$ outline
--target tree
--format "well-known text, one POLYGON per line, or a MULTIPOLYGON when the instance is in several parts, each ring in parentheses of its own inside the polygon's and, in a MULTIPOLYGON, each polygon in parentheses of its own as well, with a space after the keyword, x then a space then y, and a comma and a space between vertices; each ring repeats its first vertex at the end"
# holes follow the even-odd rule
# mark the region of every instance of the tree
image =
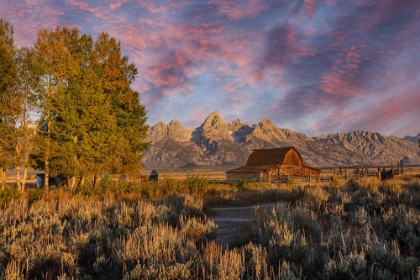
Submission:
POLYGON ((420 138, 418 138, 418 144, 420 148, 420 138))
POLYGON ((14 89, 14 93, 16 97, 16 106, 19 110, 17 116, 17 122, 14 147, 15 151, 14 163, 14 167, 16 171, 16 183, 24 192, 27 174, 27 170, 29 166, 29 157, 32 138, 34 131, 32 122, 30 116, 30 112, 33 101, 33 92, 31 88, 31 70, 34 66, 34 52, 27 48, 22 48, 16 51, 16 64, 18 68, 18 75, 14 89), (24 169, 22 180, 20 178, 20 170, 22 166, 24 169))
POLYGON ((139 94, 130 87, 134 80, 137 74, 137 70, 134 65, 128 62, 128 57, 121 55, 120 43, 116 39, 111 37, 106 33, 101 33, 98 38, 95 45, 95 50, 96 54, 99 59, 99 74, 105 95, 109 97, 112 113, 116 118, 115 136, 116 136, 114 148, 112 155, 106 162, 109 165, 106 170, 113 173, 130 173, 141 168, 140 163, 143 156, 143 151, 151 144, 145 141, 147 131, 145 106, 140 105, 139 94))
POLYGON ((14 32, 11 24, 0 19, 0 135, 2 136, 0 140, 0 170, 2 189, 3 191, 5 187, 6 177, 6 168, 10 168, 12 164, 13 152, 15 138, 13 137, 15 132, 16 124, 16 117, 19 112, 14 93, 14 88, 16 84, 17 76, 17 66, 15 60, 15 49, 13 35, 14 32))
POLYGON ((119 42, 105 33, 100 34, 96 42, 88 35, 80 35, 78 29, 58 28, 53 31, 42 30, 34 47, 39 67, 33 73, 36 77, 34 84, 38 97, 38 106, 40 114, 39 129, 33 155, 37 162, 36 167, 46 169, 46 185, 50 173, 54 176, 61 174, 67 175, 74 186, 76 176, 81 184, 86 177, 96 177, 100 174, 114 172, 127 172, 139 168, 143 152, 149 146, 145 141, 147 128, 146 123, 146 112, 143 105, 139 103, 138 93, 134 92, 130 87, 137 72, 133 64, 129 64, 127 56, 122 56, 119 42))
POLYGON ((34 78, 33 83, 33 87, 37 95, 36 104, 40 114, 38 122, 38 128, 34 143, 33 157, 37 163, 35 167, 45 170, 45 186, 48 191, 49 176, 51 171, 50 162, 54 154, 55 136, 53 132, 54 120, 59 117, 55 111, 56 101, 59 100, 59 95, 67 86, 68 68, 72 66, 66 55, 65 47, 61 39, 60 29, 56 33, 44 30, 38 33, 38 38, 34 48, 36 56, 36 61, 37 67, 33 68, 31 74, 34 78))

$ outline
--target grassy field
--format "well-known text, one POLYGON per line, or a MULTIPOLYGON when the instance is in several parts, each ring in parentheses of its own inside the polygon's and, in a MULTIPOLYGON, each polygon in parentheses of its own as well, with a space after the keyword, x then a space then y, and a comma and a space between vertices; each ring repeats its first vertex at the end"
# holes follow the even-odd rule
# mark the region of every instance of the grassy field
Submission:
POLYGON ((53 188, 47 193, 40 189, 28 188, 24 194, 10 187, 0 195, 0 279, 418 279, 420 263, 420 178, 407 177, 399 180, 380 181, 374 178, 337 182, 304 184, 292 181, 279 186, 262 183, 240 182, 228 185, 212 184, 205 177, 189 174, 183 181, 167 177, 158 182, 135 183, 114 181, 104 177, 96 188, 87 184, 75 190, 64 188, 53 188), (208 218, 213 206, 255 205, 274 201, 272 208, 255 208, 254 218, 238 232, 227 251, 214 241, 216 224, 208 218))

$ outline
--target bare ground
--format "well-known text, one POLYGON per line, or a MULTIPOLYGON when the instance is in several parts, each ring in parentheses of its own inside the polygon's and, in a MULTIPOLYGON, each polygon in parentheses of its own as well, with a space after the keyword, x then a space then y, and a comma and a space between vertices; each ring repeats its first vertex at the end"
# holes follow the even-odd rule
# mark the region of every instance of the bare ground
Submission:
MULTIPOLYGON (((223 207, 211 208, 212 213, 209 217, 209 219, 215 222, 218 226, 217 230, 215 232, 215 241, 224 248, 228 248, 230 243, 233 241, 237 231, 242 229, 248 223, 249 223, 254 215, 254 210, 255 206, 233 207, 223 207)), ((268 203, 259 205, 257 205, 261 208, 270 208, 276 205, 276 203, 268 203)))

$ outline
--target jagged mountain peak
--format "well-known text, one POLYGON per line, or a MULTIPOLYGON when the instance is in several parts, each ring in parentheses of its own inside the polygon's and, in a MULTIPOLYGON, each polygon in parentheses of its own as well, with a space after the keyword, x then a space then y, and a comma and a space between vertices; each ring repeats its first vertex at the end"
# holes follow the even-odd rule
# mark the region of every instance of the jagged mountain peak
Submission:
POLYGON ((329 141, 335 143, 343 142, 344 143, 351 143, 355 144, 366 143, 375 143, 379 142, 383 144, 387 142, 391 139, 396 138, 393 136, 387 136, 376 132, 360 131, 353 131, 346 133, 338 133, 326 135, 317 136, 316 139, 325 141, 329 141))
POLYGON ((191 131, 187 129, 182 125, 182 123, 177 120, 171 120, 171 121, 167 126, 168 132, 171 132, 176 130, 187 131, 191 131))
POLYGON ((219 111, 215 111, 208 116, 202 125, 198 130, 201 130, 201 135, 209 140, 209 142, 212 142, 224 139, 224 140, 228 140, 233 141, 233 139, 231 135, 230 134, 229 129, 227 123, 223 121, 218 112, 219 111))
POLYGON ((209 115, 203 123, 194 130, 189 130, 183 127, 179 121, 175 120, 166 125, 160 121, 149 130, 149 138, 153 143, 146 153, 143 164, 151 168, 171 168, 204 165, 241 165, 245 163, 252 149, 292 146, 298 149, 307 164, 316 167, 352 165, 356 164, 365 165, 380 165, 389 164, 389 160, 403 160, 404 164, 420 164, 420 151, 416 138, 415 143, 393 136, 387 136, 379 133, 366 131, 353 131, 346 133, 325 134, 312 138, 300 133, 284 128, 279 128, 268 119, 264 119, 258 125, 249 125, 238 119, 228 123, 224 122, 219 113, 215 111, 209 115))
POLYGON ((263 127, 273 127, 275 126, 270 119, 266 118, 267 119, 263 119, 258 125, 258 126, 263 127))
POLYGON ((160 122, 157 123, 149 129, 148 136, 148 140, 153 142, 154 143, 158 142, 167 137, 167 127, 164 123, 160 122))
POLYGON ((406 164, 414 164, 420 162, 420 153, 415 144, 394 136, 387 136, 376 132, 360 131, 354 131, 347 133, 339 133, 319 136, 315 138, 316 140, 332 144, 341 146, 351 151, 363 154, 363 155, 379 164, 389 164, 389 161, 394 160, 402 160, 406 164))
POLYGON ((150 140, 154 143, 164 140, 172 139, 178 142, 188 142, 191 138, 191 133, 193 132, 183 127, 181 123, 177 120, 173 120, 167 125, 161 122, 156 123, 153 127, 150 128, 148 138, 150 140))
POLYGON ((242 128, 242 127, 247 126, 248 126, 247 124, 238 118, 238 119, 235 120, 227 124, 230 131, 235 132, 242 128))
POLYGON ((218 141, 225 140, 231 141, 233 142, 234 140, 229 130, 227 123, 224 122, 217 111, 215 111, 208 116, 200 127, 196 129, 193 133, 193 141, 202 147, 208 150, 214 151, 218 141))
POLYGON ((175 120, 171 120, 168 124, 168 126, 179 126, 183 127, 180 121, 173 119, 175 120))
POLYGON ((167 134, 169 139, 171 139, 175 140, 179 142, 186 142, 190 141, 192 135, 192 131, 187 129, 177 120, 172 120, 167 126, 167 134))
POLYGON ((160 121, 156 123, 152 128, 158 129, 161 128, 166 128, 166 126, 162 121, 161 123, 160 121))
POLYGON ((267 139, 273 136, 272 134, 276 132, 274 131, 278 128, 268 119, 263 119, 259 124, 254 127, 252 135, 262 139, 268 138, 267 139))
POLYGON ((214 128, 218 128, 226 126, 227 128, 227 124, 222 120, 218 111, 215 111, 212 113, 207 117, 202 125, 203 128, 207 128, 210 127, 214 128))

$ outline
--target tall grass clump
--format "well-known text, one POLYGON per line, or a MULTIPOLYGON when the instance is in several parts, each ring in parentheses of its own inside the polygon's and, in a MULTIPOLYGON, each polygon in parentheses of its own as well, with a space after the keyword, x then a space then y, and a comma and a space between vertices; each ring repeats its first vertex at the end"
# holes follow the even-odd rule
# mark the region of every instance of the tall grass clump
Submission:
MULTIPOLYGON (((121 199, 113 194, 103 196, 87 195, 81 192, 66 199, 36 198, 30 204, 28 198, 14 199, 0 209, 0 274, 0 278, 51 279, 63 278, 120 279, 140 276, 152 279, 172 277, 190 278, 197 271, 205 271, 205 263, 195 263, 195 260, 203 259, 201 249, 202 243, 208 241, 216 225, 209 220, 202 211, 202 198, 186 195, 166 197, 153 203, 142 200, 121 199)), ((212 273, 202 272, 204 276, 212 273)))
POLYGON ((260 265, 273 273, 269 274, 269 279, 282 278, 281 272, 286 268, 288 277, 299 279, 417 279, 420 262, 420 208, 414 201, 420 194, 416 182, 408 180, 380 181, 376 179, 364 179, 349 181, 344 187, 309 185, 292 189, 291 200, 280 203, 271 209, 256 208, 255 217, 249 225, 236 236, 235 247, 243 249, 258 246, 266 253, 266 262, 260 260, 260 265))

